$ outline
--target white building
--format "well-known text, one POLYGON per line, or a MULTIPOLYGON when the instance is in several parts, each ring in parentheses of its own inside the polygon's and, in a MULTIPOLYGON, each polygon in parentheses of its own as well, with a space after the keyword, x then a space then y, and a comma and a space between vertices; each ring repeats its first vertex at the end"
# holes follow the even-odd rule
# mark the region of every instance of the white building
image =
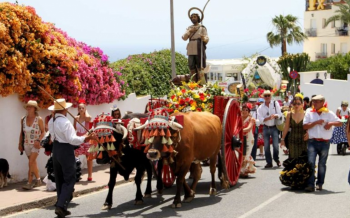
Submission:
POLYGON ((309 54, 311 61, 329 57, 339 53, 343 54, 347 53, 349 48, 350 40, 348 32, 348 24, 342 21, 338 21, 331 23, 326 27, 325 24, 327 19, 336 14, 335 11, 340 8, 335 5, 340 4, 344 4, 344 2, 340 0, 306 0, 306 6, 304 16, 304 24, 305 32, 309 39, 304 40, 304 52, 309 54), (318 3, 323 1, 323 4, 318 3))

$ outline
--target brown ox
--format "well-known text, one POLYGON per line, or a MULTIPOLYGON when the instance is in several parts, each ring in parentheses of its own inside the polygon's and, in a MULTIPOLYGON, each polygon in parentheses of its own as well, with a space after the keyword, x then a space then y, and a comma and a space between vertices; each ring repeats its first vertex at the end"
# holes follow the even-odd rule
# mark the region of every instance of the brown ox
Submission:
MULTIPOLYGON (((184 119, 184 127, 177 123, 169 123, 169 125, 172 129, 172 139, 174 143, 173 145, 176 152, 171 155, 174 160, 172 165, 174 173, 177 177, 176 180, 177 192, 172 207, 181 207, 181 188, 184 187, 185 197, 183 202, 190 202, 194 197, 196 186, 201 175, 201 171, 199 162, 209 158, 210 162, 210 170, 212 178, 209 195, 216 195, 215 175, 217 158, 220 149, 222 128, 220 119, 217 116, 207 112, 190 112, 188 113, 178 113, 171 115, 183 115, 184 119), (185 176, 190 169, 195 172, 193 176, 193 182, 190 189, 185 180, 185 176), (193 162, 198 163, 191 166, 193 162)), ((151 144, 147 154, 147 157, 152 160, 160 159, 161 157, 166 159, 169 154, 164 154, 162 140, 161 136, 156 136, 151 144)))

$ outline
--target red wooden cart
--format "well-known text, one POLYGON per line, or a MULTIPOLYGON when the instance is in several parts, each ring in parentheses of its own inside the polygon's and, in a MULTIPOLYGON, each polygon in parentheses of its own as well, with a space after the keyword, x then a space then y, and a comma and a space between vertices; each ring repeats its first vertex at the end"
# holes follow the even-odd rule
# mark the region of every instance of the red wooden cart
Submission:
MULTIPOLYGON (((232 98, 221 96, 214 96, 214 109, 213 113, 219 117, 222 123, 222 128, 221 153, 223 169, 223 174, 228 180, 231 186, 235 185, 237 182, 239 177, 243 159, 243 143, 241 143, 239 147, 233 148, 233 140, 238 139, 243 142, 243 134, 242 121, 240 107, 239 103, 236 98, 232 98)), ((169 165, 164 165, 162 171, 162 177, 164 186, 167 188, 172 186, 175 180, 175 177, 173 172, 169 165)), ((148 106, 149 110, 155 109, 166 105, 166 100, 162 99, 151 99, 148 106)), ((136 132, 134 130, 132 144, 137 147, 142 146, 137 139, 138 137, 136 132)), ((148 118, 140 118, 141 124, 144 124, 148 118)), ((177 117, 178 122, 183 125, 181 117, 177 117)), ((123 120, 125 126, 127 126, 130 120, 123 120)), ((156 172, 158 170, 153 170, 156 172)))

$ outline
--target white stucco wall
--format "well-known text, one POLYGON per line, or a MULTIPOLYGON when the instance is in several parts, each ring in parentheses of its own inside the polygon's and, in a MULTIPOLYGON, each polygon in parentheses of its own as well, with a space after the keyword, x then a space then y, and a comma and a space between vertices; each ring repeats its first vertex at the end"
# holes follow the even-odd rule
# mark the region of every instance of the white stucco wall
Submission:
MULTIPOLYGON (((17 95, 12 95, 7 97, 0 97, 0 125, 1 123, 0 132, 0 158, 5 158, 9 162, 10 168, 10 173, 12 176, 11 182, 21 181, 27 179, 28 165, 28 160, 25 154, 21 156, 18 150, 19 135, 21 126, 20 121, 22 116, 24 116, 26 112, 23 107, 23 103, 19 101, 17 95)), ((135 94, 130 94, 126 100, 122 101, 115 101, 109 104, 96 105, 88 105, 87 109, 89 113, 93 118, 102 112, 107 113, 111 112, 110 108, 115 104, 120 108, 122 114, 128 111, 143 113, 150 97, 151 96, 145 96, 138 99, 135 94)), ((41 177, 45 177, 46 173, 45 165, 49 157, 44 154, 44 150, 42 148, 37 160, 41 177)), ((39 114, 43 119, 51 113, 45 109, 39 110, 39 114)), ((77 114, 77 108, 70 108, 69 110, 73 115, 77 114)), ((68 115, 70 120, 74 120, 68 115)))
POLYGON ((329 79, 331 75, 327 74, 327 79, 324 79, 324 73, 327 71, 315 71, 311 72, 300 72, 300 85, 301 91, 304 95, 304 97, 308 96, 311 100, 311 96, 319 94, 325 96, 328 107, 331 111, 335 112, 338 107, 340 107, 341 101, 345 100, 350 102, 350 95, 347 93, 350 93, 350 74, 348 74, 347 80, 341 80, 329 79), (311 84, 309 83, 314 79, 316 79, 316 74, 318 73, 320 74, 319 79, 323 79, 324 83, 323 85, 311 84))

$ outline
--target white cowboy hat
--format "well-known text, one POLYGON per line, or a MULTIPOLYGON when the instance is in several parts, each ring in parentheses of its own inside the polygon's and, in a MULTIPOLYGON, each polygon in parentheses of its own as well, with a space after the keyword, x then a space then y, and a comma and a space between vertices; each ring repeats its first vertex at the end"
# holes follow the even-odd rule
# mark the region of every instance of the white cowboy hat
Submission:
POLYGON ((267 95, 271 95, 271 94, 270 90, 265 90, 262 95, 263 96, 267 95))
POLYGON ((58 99, 53 103, 55 104, 51 106, 47 109, 51 111, 63 110, 68 108, 72 106, 72 103, 66 102, 66 100, 64 99, 58 99))
POLYGON ((317 95, 313 97, 312 100, 323 100, 324 102, 325 98, 325 97, 321 95, 317 95))
POLYGON ((28 106, 32 106, 36 108, 37 110, 41 110, 40 109, 38 106, 37 102, 34 100, 30 100, 27 102, 28 103, 24 105, 25 110, 27 107, 28 106))

